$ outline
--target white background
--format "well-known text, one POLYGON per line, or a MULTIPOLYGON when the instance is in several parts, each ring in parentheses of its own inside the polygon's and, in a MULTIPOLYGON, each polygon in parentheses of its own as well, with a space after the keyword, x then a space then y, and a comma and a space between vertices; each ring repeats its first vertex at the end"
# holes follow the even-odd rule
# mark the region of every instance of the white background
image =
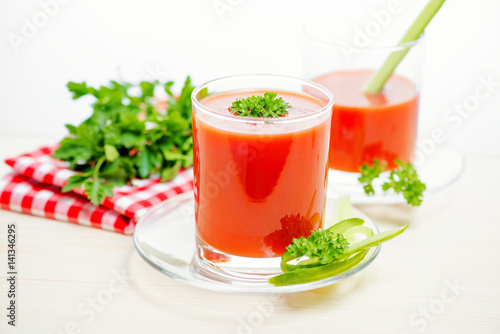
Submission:
MULTIPOLYGON (((324 19, 325 14, 355 9, 357 14, 349 19, 353 25, 362 28, 371 20, 370 11, 386 8, 389 1, 300 0, 143 0, 139 1, 97 0, 0 0, 0 135, 62 137, 65 133, 64 123, 78 123, 90 114, 89 100, 73 101, 65 86, 68 81, 87 81, 93 84, 103 84, 112 79, 117 79, 117 67, 121 66, 124 78, 132 81, 154 77, 182 81, 189 73, 198 84, 221 75, 264 72, 301 76, 302 28, 307 20, 324 19)), ((448 0, 426 30, 426 50, 422 91, 420 131, 423 139, 435 128, 445 129, 448 141, 467 153, 477 155, 500 155, 500 2, 493 0, 448 0), (473 101, 476 87, 489 78, 498 84, 488 97, 481 100, 455 128, 442 119, 446 112, 456 104, 473 101)), ((386 30, 403 32, 427 1, 417 0, 400 0, 401 11, 386 30)))

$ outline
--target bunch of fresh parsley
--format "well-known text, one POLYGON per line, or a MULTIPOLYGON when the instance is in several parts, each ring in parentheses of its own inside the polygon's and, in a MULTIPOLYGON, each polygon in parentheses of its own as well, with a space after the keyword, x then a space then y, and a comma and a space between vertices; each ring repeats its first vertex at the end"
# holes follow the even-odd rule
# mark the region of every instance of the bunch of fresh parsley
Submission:
POLYGON ((194 88, 188 76, 179 97, 175 97, 171 90, 173 82, 168 82, 162 85, 158 81, 150 82, 143 81, 136 85, 111 81, 109 86, 95 88, 87 86, 86 82, 79 83, 69 82, 67 86, 74 100, 89 94, 95 98, 92 115, 78 126, 68 124, 69 136, 63 139, 54 153, 52 157, 68 162, 71 169, 80 172, 70 178, 62 190, 66 192, 83 185, 86 195, 93 204, 101 204, 104 198, 113 196, 113 187, 124 185, 136 178, 148 178, 156 174, 163 181, 169 180, 176 176, 179 170, 191 166, 193 162, 191 94, 194 88), (165 110, 155 97, 154 90, 161 85, 169 97, 165 110))
MULTIPOLYGON (((424 190, 426 189, 426 185, 418 178, 417 172, 410 162, 404 163, 396 158, 395 162, 398 167, 393 170, 391 170, 387 181, 382 184, 382 188, 385 192, 392 188, 395 193, 402 193, 408 204, 414 206, 418 206, 421 204, 424 190)), ((387 162, 374 159, 371 166, 366 162, 361 168, 361 175, 358 179, 363 185, 365 193, 368 195, 374 195, 375 192, 372 183, 387 167, 387 162)))

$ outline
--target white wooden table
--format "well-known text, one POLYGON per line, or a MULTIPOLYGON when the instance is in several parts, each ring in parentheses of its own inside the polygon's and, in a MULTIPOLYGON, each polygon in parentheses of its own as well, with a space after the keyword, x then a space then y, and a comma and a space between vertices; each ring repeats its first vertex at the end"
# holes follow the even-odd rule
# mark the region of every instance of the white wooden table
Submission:
MULTIPOLYGON (((500 333, 500 158, 467 157, 467 166, 461 179, 452 186, 436 194, 428 196, 420 208, 411 208, 405 205, 366 205, 358 207, 370 216, 382 230, 398 226, 408 219, 411 225, 406 233, 383 246, 378 258, 367 268, 353 277, 335 285, 311 291, 284 295, 253 295, 216 293, 187 286, 159 273, 143 261, 134 248, 131 237, 86 227, 0 210, 0 333, 278 333, 500 333), (6 235, 8 222, 16 222, 18 227, 18 249, 17 327, 7 326, 6 235)), ((0 159, 43 145, 55 142, 56 138, 23 138, 0 136, 0 159)), ((3 163, 0 167, 1 176, 10 170, 3 163)))

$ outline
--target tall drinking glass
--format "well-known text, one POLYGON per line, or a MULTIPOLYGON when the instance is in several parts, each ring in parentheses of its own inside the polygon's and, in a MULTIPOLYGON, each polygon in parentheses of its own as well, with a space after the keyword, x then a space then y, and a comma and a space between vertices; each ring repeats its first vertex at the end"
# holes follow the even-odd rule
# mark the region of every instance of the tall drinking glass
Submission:
POLYGON ((279 257, 294 237, 306 236, 323 225, 326 201, 329 139, 333 99, 330 92, 319 84, 295 78, 270 75, 244 75, 221 78, 198 86, 192 94, 193 107, 194 174, 197 253, 196 259, 204 270, 236 276, 245 277, 279 273, 279 257), (266 92, 274 92, 291 106, 286 117, 262 118, 236 116, 228 110, 233 101, 253 95, 262 95, 266 92))
POLYGON ((403 45, 394 45, 397 39, 391 44, 379 39, 358 27, 353 29, 335 29, 331 25, 309 24, 304 29, 303 73, 305 77, 330 89, 335 99, 332 117, 330 145, 330 181, 329 193, 334 194, 352 194, 358 201, 363 201, 363 189, 357 180, 361 166, 365 163, 370 163, 375 159, 387 161, 389 170, 394 168, 396 159, 406 162, 411 162, 414 154, 417 132, 419 98, 423 59, 423 38, 403 45), (393 52, 407 53, 378 94, 367 94, 362 91, 387 58, 393 52))

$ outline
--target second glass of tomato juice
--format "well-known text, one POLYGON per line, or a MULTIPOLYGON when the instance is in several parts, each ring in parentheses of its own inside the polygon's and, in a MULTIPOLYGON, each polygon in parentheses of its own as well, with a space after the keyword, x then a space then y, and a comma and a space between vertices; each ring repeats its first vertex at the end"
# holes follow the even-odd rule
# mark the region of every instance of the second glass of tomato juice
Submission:
POLYGON ((353 195, 362 194, 362 188, 357 179, 363 163, 372 163, 374 159, 387 161, 388 169, 396 168, 395 159, 411 163, 414 154, 417 132, 418 110, 423 57, 423 48, 422 37, 413 42, 395 46, 392 38, 390 43, 379 36, 368 35, 358 27, 351 29, 344 27, 340 29, 319 23, 306 25, 304 33, 303 73, 305 77, 325 86, 333 92, 335 100, 333 109, 329 164, 331 169, 329 190, 353 195), (377 71, 392 53, 407 53, 406 56, 390 76, 380 92, 375 94, 366 92, 366 88, 377 71))
POLYGON ((315 83, 291 77, 268 75, 242 75, 217 79, 197 87, 193 93, 194 182, 197 254, 196 260, 206 269, 223 271, 239 275, 257 275, 276 274, 279 270, 279 257, 294 237, 307 236, 314 230, 322 227, 326 205, 329 139, 333 98, 328 90, 315 83), (263 96, 267 93, 273 93, 290 105, 283 117, 248 117, 235 114, 230 108, 234 101, 252 96, 263 96))

